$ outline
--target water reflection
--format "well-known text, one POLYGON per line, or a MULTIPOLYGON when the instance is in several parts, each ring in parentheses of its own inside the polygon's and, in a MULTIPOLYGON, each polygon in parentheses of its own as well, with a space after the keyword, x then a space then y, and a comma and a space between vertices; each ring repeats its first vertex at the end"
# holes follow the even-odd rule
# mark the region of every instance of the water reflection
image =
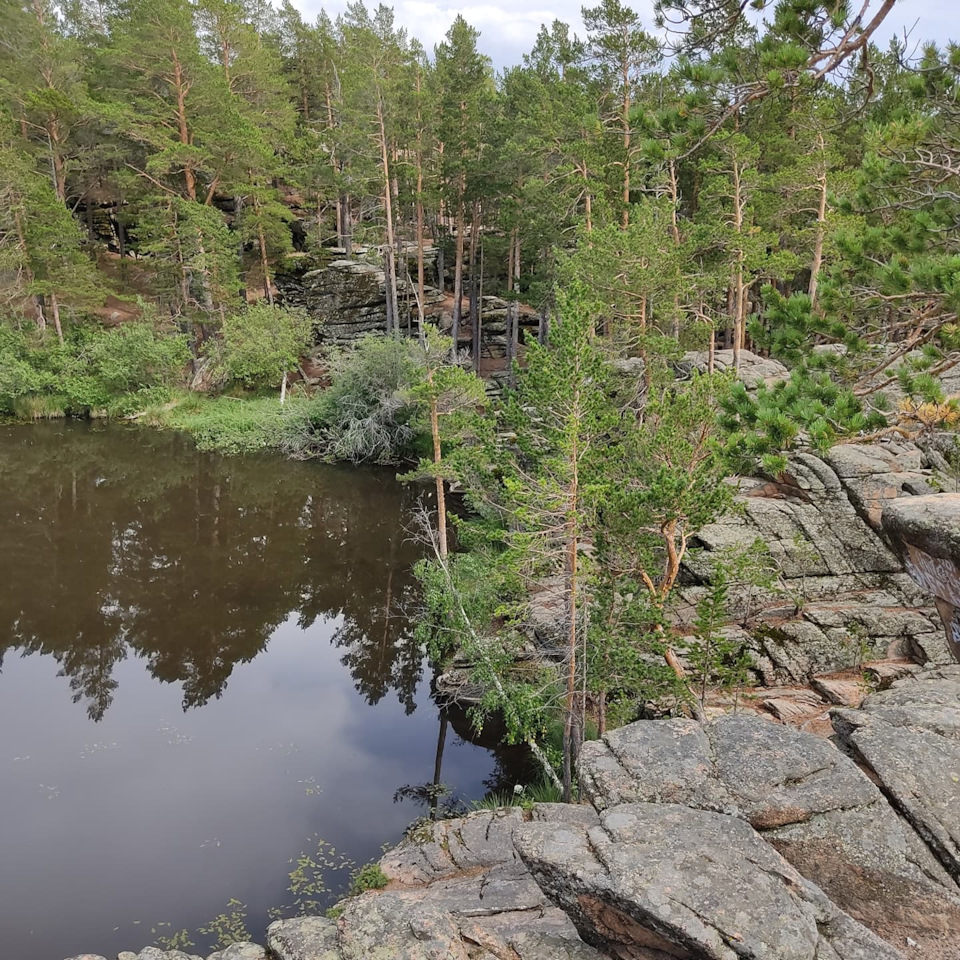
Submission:
POLYGON ((333 638, 361 696, 372 705, 394 690, 409 714, 422 670, 422 654, 407 638, 401 611, 409 599, 415 550, 403 530, 410 497, 389 475, 256 460, 225 460, 196 452, 189 441, 175 435, 94 425, 64 424, 53 428, 0 428, 0 668, 11 650, 52 655, 91 719, 100 721, 114 700, 117 664, 132 652, 143 658, 156 680, 182 685, 184 711, 221 697, 236 666, 261 654, 271 635, 292 613, 303 630, 319 619, 340 618, 333 638))

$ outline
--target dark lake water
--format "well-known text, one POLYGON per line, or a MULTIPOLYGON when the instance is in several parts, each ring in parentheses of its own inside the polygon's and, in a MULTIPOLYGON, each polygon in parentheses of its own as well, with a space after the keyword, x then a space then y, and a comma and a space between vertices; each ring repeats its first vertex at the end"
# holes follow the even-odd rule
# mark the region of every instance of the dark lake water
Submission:
MULTIPOLYGON (((245 904, 249 932, 262 938, 269 908, 293 904, 289 875, 301 857, 312 857, 301 899, 330 900, 312 890, 318 875, 336 891, 347 873, 321 865, 370 861, 424 810, 411 801, 393 802, 398 788, 433 780, 441 718, 430 696, 429 670, 409 631, 416 549, 407 531, 417 491, 404 488, 390 474, 263 459, 223 459, 199 453, 182 436, 113 426, 70 423, 0 428, 0 933, 4 955, 23 960, 55 960, 86 951, 110 956, 185 927, 192 932, 225 911, 231 899, 245 904)), ((498 756, 461 739, 447 727, 441 779, 466 799, 480 797, 502 768, 498 756)), ((193 935, 199 949, 216 937, 193 935)))

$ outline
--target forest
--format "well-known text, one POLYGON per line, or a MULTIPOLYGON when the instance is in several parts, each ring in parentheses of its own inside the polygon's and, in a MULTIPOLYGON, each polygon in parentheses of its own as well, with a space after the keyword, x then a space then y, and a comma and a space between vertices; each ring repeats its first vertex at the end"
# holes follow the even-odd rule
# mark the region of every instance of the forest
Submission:
POLYGON ((495 72, 474 28, 459 16, 433 51, 398 26, 391 8, 350 3, 345 14, 309 22, 286 0, 4 0, 0 9, 0 417, 108 416, 191 431, 200 446, 232 454, 271 448, 296 457, 398 464, 436 491, 419 524, 431 555, 418 566, 426 603, 419 634, 436 661, 466 655, 484 692, 476 718, 500 713, 514 742, 527 742, 569 800, 578 744, 593 730, 634 719, 653 698, 701 716, 707 687, 743 685, 746 659, 718 630, 730 585, 772 576, 762 561, 730 557, 696 612, 693 646, 676 644, 669 610, 681 565, 699 530, 731 509, 736 475, 780 475, 792 450, 823 450, 846 438, 919 437, 957 425, 960 405, 939 379, 960 361, 960 106, 960 48, 907 35, 879 46, 910 1, 880 0, 659 0, 650 24, 620 0, 583 8, 584 35, 561 22, 544 25, 522 63, 495 72), (337 256, 383 271, 384 327, 346 346, 325 341, 322 322, 284 298, 279 276, 337 256), (549 588, 559 609, 558 662, 531 667, 523 658, 533 599, 549 588), (485 312, 492 296, 506 303, 499 353, 485 355, 485 312), (790 376, 747 388, 740 375, 750 361, 778 359, 790 376), (451 487, 464 508, 447 511, 451 487))

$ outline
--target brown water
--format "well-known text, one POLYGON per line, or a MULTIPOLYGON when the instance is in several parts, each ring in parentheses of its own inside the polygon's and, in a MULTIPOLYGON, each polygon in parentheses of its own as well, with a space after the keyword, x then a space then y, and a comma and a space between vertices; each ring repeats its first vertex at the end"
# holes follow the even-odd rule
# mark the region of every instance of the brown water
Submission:
MULTIPOLYGON (((87 951, 111 956, 184 927, 192 931, 223 912, 232 898, 246 905, 248 930, 262 938, 269 908, 291 903, 290 860, 316 853, 321 838, 338 852, 321 851, 326 862, 367 862, 423 810, 393 797, 398 788, 432 780, 440 725, 421 650, 412 642, 407 615, 414 598, 411 567, 418 555, 406 532, 416 495, 384 473, 285 462, 273 458, 223 459, 197 452, 182 436, 112 426, 68 424, 0 428, 0 937, 4 955, 22 960, 53 960, 87 951)), ((481 796, 499 761, 449 732, 441 779, 466 798, 481 796)), ((335 891, 345 880, 344 870, 307 868, 335 891)), ((192 936, 200 950, 216 938, 192 936)), ((301 893, 324 904, 331 896, 301 893)))

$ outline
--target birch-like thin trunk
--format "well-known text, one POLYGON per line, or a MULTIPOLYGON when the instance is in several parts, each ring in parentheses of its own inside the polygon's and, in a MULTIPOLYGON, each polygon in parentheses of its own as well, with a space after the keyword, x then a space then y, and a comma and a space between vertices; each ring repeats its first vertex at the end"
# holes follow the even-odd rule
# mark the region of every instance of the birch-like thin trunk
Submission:
POLYGON ((56 333, 60 344, 63 345, 64 339, 60 316, 58 300, 55 293, 50 293, 50 300, 51 313, 56 333))
POLYGON ((817 223, 811 273, 808 291, 811 301, 811 308, 816 311, 817 303, 819 276, 821 271, 826 228, 827 198, 827 180, 826 161, 824 155, 824 142, 822 134, 818 134, 818 143, 822 164, 820 174, 818 178, 819 196, 817 223))

